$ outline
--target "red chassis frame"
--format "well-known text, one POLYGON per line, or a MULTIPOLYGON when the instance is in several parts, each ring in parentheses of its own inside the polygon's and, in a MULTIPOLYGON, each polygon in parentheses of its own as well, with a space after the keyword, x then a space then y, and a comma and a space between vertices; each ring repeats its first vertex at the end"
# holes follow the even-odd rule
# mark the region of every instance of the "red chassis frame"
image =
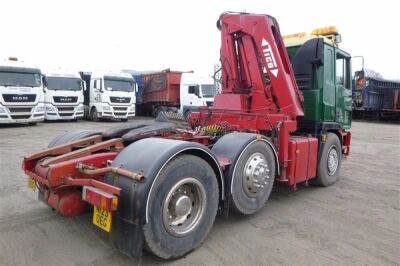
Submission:
MULTIPOLYGON (((102 141, 101 135, 96 135, 51 148, 48 148, 25 157, 22 164, 22 168, 27 175, 35 180, 37 186, 42 193, 43 198, 48 204, 61 213, 66 216, 74 216, 79 214, 84 211, 85 207, 82 200, 82 193, 75 187, 85 187, 84 192, 88 191, 93 195, 89 199, 84 197, 85 201, 95 206, 101 207, 108 211, 112 211, 116 210, 116 204, 114 199, 119 196, 121 189, 104 182, 104 176, 108 173, 113 173, 131 178, 137 182, 141 182, 145 178, 143 173, 136 173, 128 170, 121 167, 115 168, 109 166, 109 162, 115 159, 119 152, 125 148, 122 139, 118 138, 102 141), (102 202, 101 198, 95 195, 104 193, 107 202, 102 202)), ((198 142, 206 145, 209 144, 209 136, 201 135, 201 132, 183 131, 178 133, 170 132, 165 133, 160 137, 198 142)), ((228 163, 222 159, 221 167, 225 167, 228 163)))

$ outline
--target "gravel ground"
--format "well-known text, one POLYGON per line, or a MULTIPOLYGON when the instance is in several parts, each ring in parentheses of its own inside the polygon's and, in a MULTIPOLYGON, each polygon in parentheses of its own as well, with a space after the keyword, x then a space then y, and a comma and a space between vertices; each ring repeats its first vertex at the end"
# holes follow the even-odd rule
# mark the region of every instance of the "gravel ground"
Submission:
MULTIPOLYGON (((400 125, 378 123, 354 122, 352 130, 353 134, 351 156, 342 164, 341 175, 337 183, 331 187, 323 188, 300 186, 296 192, 283 187, 275 187, 268 204, 257 214, 246 217, 232 215, 228 217, 217 217, 214 227, 205 241, 198 249, 181 259, 173 261, 162 261, 146 253, 140 264, 209 265, 274 265, 278 264, 291 265, 400 265, 400 125)), ((0 265, 134 265, 140 262, 123 255, 100 237, 97 229, 91 223, 91 215, 87 214, 74 218, 63 218, 38 200, 36 194, 27 187, 27 179, 20 167, 23 156, 45 147, 52 138, 63 130, 106 128, 120 123, 114 122, 93 123, 85 121, 58 123, 43 123, 36 126, 0 126, 0 265)))

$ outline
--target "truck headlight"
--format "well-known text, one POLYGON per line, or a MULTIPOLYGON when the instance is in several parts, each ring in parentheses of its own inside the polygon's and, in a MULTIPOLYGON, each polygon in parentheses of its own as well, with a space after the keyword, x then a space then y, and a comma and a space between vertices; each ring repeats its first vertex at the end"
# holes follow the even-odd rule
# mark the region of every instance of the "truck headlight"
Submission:
POLYGON ((78 111, 83 111, 84 110, 84 106, 83 105, 79 105, 76 109, 78 111))
POLYGON ((103 111, 111 111, 111 110, 110 106, 105 105, 104 107, 103 105, 103 111))
MULTIPOLYGON (((47 112, 54 112, 52 113, 57 112, 56 108, 52 106, 46 106, 45 109, 47 112)), ((37 109, 37 112, 40 112, 38 110, 39 106, 37 109)))
POLYGON ((130 107, 129 111, 135 111, 135 106, 134 105, 130 107))
POLYGON ((6 113, 6 112, 5 108, 1 107, 0 108, 0 113, 6 113))
POLYGON ((45 106, 39 106, 36 108, 36 112, 45 112, 46 108, 45 106))

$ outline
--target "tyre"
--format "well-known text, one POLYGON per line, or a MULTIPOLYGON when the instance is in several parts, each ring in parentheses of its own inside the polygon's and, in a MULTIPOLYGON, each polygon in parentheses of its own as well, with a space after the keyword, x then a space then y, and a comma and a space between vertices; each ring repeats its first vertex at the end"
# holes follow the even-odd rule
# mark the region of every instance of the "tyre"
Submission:
POLYGON ((81 139, 95 135, 99 135, 103 133, 102 132, 93 130, 73 130, 75 131, 70 131, 64 132, 55 137, 48 145, 48 149, 49 148, 57 146, 73 141, 81 139))
POLYGON ((165 112, 167 109, 167 108, 163 106, 159 106, 155 108, 153 112, 153 117, 157 118, 158 116, 161 112, 165 112))
POLYGON ((188 121, 188 119, 190 115, 192 112, 190 109, 186 111, 184 115, 186 121, 188 121))
POLYGON ((202 159, 198 157, 190 155, 181 155, 170 161, 161 172, 154 184, 149 196, 148 209, 149 222, 144 226, 144 232, 146 248, 151 252, 157 256, 164 259, 169 259, 181 257, 194 249, 201 244, 209 232, 214 222, 218 207, 219 195, 218 183, 214 172, 210 165, 202 159))
POLYGON ((168 107, 166 111, 168 112, 177 113, 179 112, 179 109, 175 107, 168 107))
POLYGON ((333 133, 327 133, 327 139, 324 146, 319 159, 317 171, 316 184, 326 187, 331 185, 335 183, 337 179, 341 164, 342 155, 342 151, 341 144, 337 135, 333 133))
POLYGON ((94 107, 91 109, 90 116, 91 120, 95 122, 98 122, 100 120, 98 116, 98 113, 96 107, 94 107))
POLYGON ((263 207, 267 201, 271 193, 275 177, 275 156, 270 146, 264 142, 260 141, 252 143, 244 149, 237 160, 233 171, 231 183, 231 202, 232 208, 236 213, 247 215, 255 213, 263 207))
POLYGON ((127 122, 128 120, 128 118, 123 118, 125 119, 121 119, 121 122, 127 122))

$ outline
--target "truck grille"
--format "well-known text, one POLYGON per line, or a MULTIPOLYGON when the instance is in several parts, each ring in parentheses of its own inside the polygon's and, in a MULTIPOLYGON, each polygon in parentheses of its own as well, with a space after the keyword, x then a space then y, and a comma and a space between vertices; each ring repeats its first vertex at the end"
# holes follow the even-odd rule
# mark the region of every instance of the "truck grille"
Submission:
POLYGON ((120 97, 110 96, 110 101, 113 103, 129 103, 131 99, 130 97, 120 97))
POLYGON ((55 96, 53 97, 54 101, 54 102, 59 103, 73 103, 77 102, 78 98, 77 96, 55 96))
POLYGON ((70 117, 68 116, 73 116, 73 113, 59 113, 60 116, 63 116, 68 117, 66 116, 70 117))
POLYGON ((11 118, 14 119, 28 119, 32 116, 30 114, 28 115, 11 115, 11 118))
POLYGON ((73 112, 74 108, 75 107, 57 107, 58 111, 62 111, 61 112, 66 111, 69 112, 67 111, 72 112, 73 112))
POLYGON ((28 107, 30 108, 8 108, 11 114, 12 113, 30 113, 32 109, 33 108, 28 107))
POLYGON ((36 94, 4 94, 2 95, 5 102, 34 102, 36 99, 36 94))
POLYGON ((114 111, 126 111, 127 109, 127 107, 113 107, 114 111))

